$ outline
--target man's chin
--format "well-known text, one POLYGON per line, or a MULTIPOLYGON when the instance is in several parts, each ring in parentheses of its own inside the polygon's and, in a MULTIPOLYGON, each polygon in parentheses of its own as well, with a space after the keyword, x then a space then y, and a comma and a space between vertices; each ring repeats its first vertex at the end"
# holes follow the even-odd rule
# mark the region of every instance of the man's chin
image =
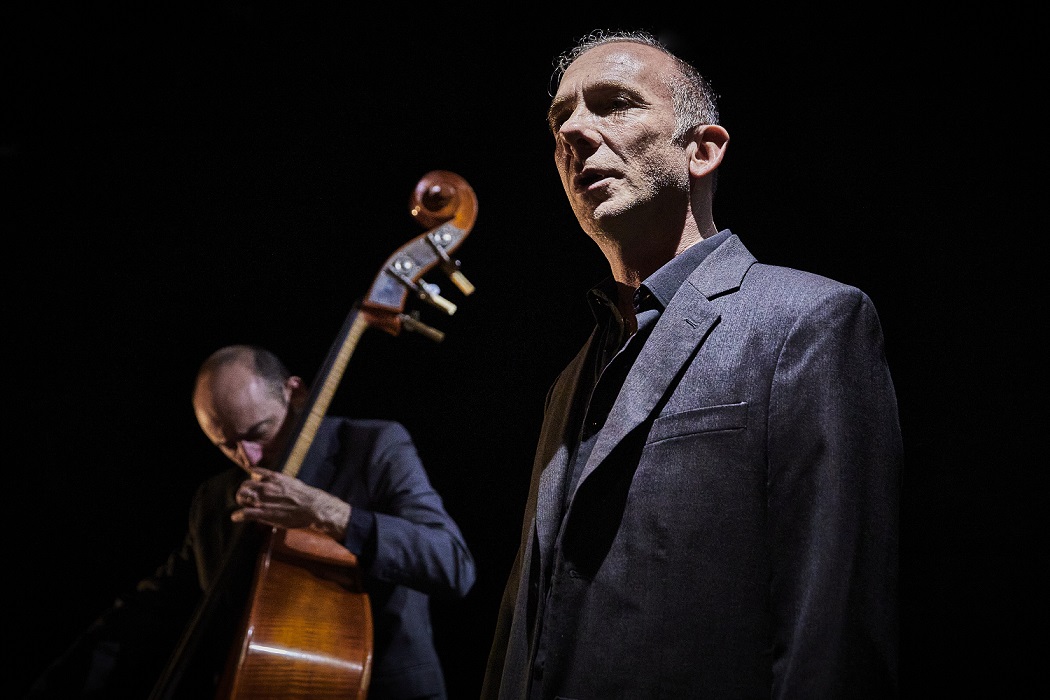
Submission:
POLYGON ((594 207, 590 214, 590 219, 597 228, 603 232, 608 233, 610 227, 615 227, 615 223, 624 213, 623 209, 609 201, 605 201, 594 207))

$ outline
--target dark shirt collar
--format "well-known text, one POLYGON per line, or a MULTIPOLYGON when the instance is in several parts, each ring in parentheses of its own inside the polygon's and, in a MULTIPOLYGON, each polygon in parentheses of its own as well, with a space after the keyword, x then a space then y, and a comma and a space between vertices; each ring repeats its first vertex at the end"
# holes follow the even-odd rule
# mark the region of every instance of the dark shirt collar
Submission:
MULTIPOLYGON (((635 310, 653 308, 662 311, 669 303, 681 285, 703 260, 732 234, 729 229, 724 229, 715 235, 698 242, 670 260, 657 270, 644 281, 635 295, 635 310)), ((617 291, 612 277, 607 277, 588 292, 588 303, 597 321, 601 321, 603 308, 610 311, 616 309, 617 291)))

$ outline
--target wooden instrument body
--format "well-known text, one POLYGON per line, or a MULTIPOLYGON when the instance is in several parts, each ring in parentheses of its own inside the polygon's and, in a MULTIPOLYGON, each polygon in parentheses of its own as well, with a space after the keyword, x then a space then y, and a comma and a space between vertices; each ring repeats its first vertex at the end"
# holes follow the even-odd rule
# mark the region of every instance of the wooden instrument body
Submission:
POLYGON ((230 659, 218 697, 243 700, 351 698, 365 700, 371 671, 373 626, 370 606, 354 555, 327 536, 307 530, 270 529, 265 538, 257 562, 253 587, 239 637, 241 645, 232 647, 230 659))

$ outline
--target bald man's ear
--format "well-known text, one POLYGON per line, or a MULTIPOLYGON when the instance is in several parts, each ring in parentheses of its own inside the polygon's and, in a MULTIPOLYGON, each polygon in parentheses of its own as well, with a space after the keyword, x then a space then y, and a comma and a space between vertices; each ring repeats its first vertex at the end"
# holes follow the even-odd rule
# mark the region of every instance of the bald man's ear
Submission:
POLYGON ((728 132, 722 127, 718 125, 701 125, 694 129, 687 148, 690 175, 694 178, 701 178, 712 173, 720 165, 729 141, 728 132))
POLYGON ((292 375, 285 382, 285 386, 289 393, 289 404, 298 410, 303 408, 308 397, 308 392, 303 381, 300 377, 292 375))

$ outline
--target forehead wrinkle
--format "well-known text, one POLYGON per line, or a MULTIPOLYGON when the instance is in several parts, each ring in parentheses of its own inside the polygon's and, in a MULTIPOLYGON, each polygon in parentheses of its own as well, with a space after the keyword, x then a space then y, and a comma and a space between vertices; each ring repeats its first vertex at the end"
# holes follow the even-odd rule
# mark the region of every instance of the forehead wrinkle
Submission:
POLYGON ((566 70, 558 87, 571 81, 571 75, 574 71, 583 73, 582 81, 587 88, 587 76, 600 76, 590 85, 608 84, 628 88, 638 83, 638 75, 648 66, 661 74, 676 70, 673 60, 663 52, 653 47, 632 42, 615 42, 595 47, 580 55, 566 70))
POLYGON ((563 82, 575 72, 583 72, 585 76, 597 74, 601 75, 634 74, 643 68, 645 60, 635 50, 637 45, 629 43, 614 43, 596 47, 579 56, 566 70, 563 76, 563 82))
MULTIPOLYGON (((555 113, 579 94, 594 90, 624 90, 637 94, 638 75, 645 67, 647 61, 659 66, 661 62, 669 69, 673 69, 669 57, 654 48, 632 42, 614 42, 593 48, 582 54, 566 69, 547 115, 549 123, 555 113), (576 82, 580 85, 573 85, 573 72, 582 74, 576 82), (570 86, 572 91, 561 92, 562 86, 570 86)), ((663 82, 659 81, 660 86, 666 88, 663 82)))

